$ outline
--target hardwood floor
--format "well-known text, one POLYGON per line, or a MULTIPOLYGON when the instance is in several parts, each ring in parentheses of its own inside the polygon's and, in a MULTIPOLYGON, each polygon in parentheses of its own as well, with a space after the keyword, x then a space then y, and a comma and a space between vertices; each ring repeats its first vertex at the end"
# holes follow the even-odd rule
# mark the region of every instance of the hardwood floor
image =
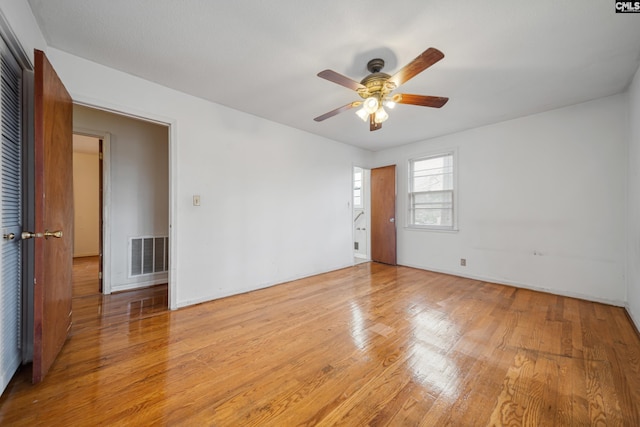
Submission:
POLYGON ((98 266, 99 256, 90 256, 86 257, 73 258, 73 298, 91 295, 99 295, 99 287, 98 276, 99 268, 98 266))
POLYGON ((98 272, 98 257, 83 257, 74 259, 73 300, 73 324, 71 332, 72 336, 88 329, 94 329, 125 322, 134 321, 167 311, 168 303, 168 292, 167 285, 163 285, 131 291, 116 293, 106 296, 99 293, 98 272))
POLYGON ((531 426, 640 425, 640 339, 621 308, 413 269, 369 263, 175 311, 157 311, 163 297, 153 289, 135 295, 130 303, 124 303, 126 293, 103 298, 90 295, 74 299, 74 331, 42 384, 31 386, 26 371, 18 373, 0 399, 0 425, 182 425, 245 426, 336 425, 453 426, 518 425, 531 426))

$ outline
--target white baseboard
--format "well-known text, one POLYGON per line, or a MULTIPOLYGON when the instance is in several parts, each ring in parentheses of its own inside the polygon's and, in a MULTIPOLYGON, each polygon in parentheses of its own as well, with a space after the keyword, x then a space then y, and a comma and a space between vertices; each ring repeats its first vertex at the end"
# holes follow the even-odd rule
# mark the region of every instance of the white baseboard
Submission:
POLYGON ((411 265, 409 264, 401 264, 404 266, 423 270, 436 272, 466 278, 509 286, 543 292, 555 295, 569 297, 589 301, 601 303, 621 307, 625 307, 625 301, 613 300, 603 298, 595 297, 591 295, 583 294, 575 292, 568 292, 555 289, 546 288, 526 283, 522 283, 513 281, 506 281, 494 278, 468 274, 462 274, 458 271, 451 271, 411 265))
POLYGON ((143 282, 129 283, 114 285, 111 286, 111 292, 117 292, 138 289, 162 284, 166 284, 169 278, 165 277, 163 278, 159 278, 146 281, 143 282))
POLYGON ((314 272, 314 273, 291 277, 276 281, 260 284, 255 287, 236 289, 226 292, 189 300, 182 301, 178 301, 177 308, 183 308, 188 306, 207 302, 227 297, 250 292, 289 282, 306 278, 347 268, 353 267, 353 264, 349 264, 326 270, 314 272))
POLYGON ((631 309, 627 303, 625 306, 626 311, 630 319, 631 319, 635 326, 637 331, 640 332, 640 318, 634 317, 634 315, 631 309))

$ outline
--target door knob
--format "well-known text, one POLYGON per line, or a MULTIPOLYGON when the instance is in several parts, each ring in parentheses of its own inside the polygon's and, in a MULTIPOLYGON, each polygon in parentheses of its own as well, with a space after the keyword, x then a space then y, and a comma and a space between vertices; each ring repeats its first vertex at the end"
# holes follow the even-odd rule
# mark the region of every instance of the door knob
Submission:
POLYGON ((10 233, 8 234, 4 234, 3 236, 4 240, 8 240, 10 241, 15 239, 15 235, 14 233, 10 233))
POLYGON ((25 240, 33 238, 43 237, 43 234, 41 233, 36 233, 25 231, 24 230, 21 234, 21 239, 24 240, 25 240))
POLYGON ((64 233, 60 230, 56 231, 51 231, 47 230, 43 233, 36 233, 25 231, 21 233, 21 238, 24 240, 34 238, 40 238, 45 237, 43 238, 47 239, 51 237, 58 238, 62 238, 64 233))
POLYGON ((394 223, 395 222, 395 218, 391 218, 390 217, 389 222, 394 223))
POLYGON ((49 230, 45 230, 44 236, 46 240, 47 239, 50 237, 58 238, 62 238, 63 237, 63 233, 62 230, 54 231, 50 232, 49 230))

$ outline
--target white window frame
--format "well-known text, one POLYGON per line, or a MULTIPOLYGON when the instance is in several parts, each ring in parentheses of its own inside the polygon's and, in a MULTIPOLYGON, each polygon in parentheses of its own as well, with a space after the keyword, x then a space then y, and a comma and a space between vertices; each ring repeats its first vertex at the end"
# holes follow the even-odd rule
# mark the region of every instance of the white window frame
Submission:
POLYGON ((360 209, 364 208, 364 196, 363 192, 364 182, 364 169, 358 166, 354 166, 352 169, 352 198, 353 208, 360 209), (358 168, 360 171, 360 180, 359 195, 360 203, 356 204, 355 200, 356 181, 355 176, 355 168, 358 168))
MULTIPOLYGON (((409 159, 407 163, 407 191, 406 228, 412 230, 458 232, 458 195, 459 191, 458 186, 458 154, 457 149, 450 149, 431 153, 409 159), (413 197, 413 170, 415 162, 440 157, 448 156, 452 156, 452 163, 453 167, 452 176, 453 181, 451 190, 443 190, 452 193, 452 225, 422 225, 413 223, 413 207, 412 203, 413 197)), ((441 191, 433 191, 435 193, 441 191)))

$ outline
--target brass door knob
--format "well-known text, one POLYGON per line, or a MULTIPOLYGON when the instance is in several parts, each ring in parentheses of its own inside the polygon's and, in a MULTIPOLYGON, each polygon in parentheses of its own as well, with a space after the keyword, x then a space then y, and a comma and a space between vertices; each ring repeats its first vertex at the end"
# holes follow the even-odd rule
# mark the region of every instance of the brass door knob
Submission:
POLYGON ((45 230, 44 236, 46 240, 47 239, 50 237, 58 238, 62 238, 63 237, 63 233, 62 230, 54 231, 45 230))
POLYGON ((24 230, 21 234, 21 239, 24 240, 30 239, 32 238, 43 237, 42 233, 36 233, 25 231, 24 230))
POLYGON ((13 240, 15 239, 15 235, 14 233, 10 233, 8 234, 4 234, 3 236, 4 240, 13 240))

